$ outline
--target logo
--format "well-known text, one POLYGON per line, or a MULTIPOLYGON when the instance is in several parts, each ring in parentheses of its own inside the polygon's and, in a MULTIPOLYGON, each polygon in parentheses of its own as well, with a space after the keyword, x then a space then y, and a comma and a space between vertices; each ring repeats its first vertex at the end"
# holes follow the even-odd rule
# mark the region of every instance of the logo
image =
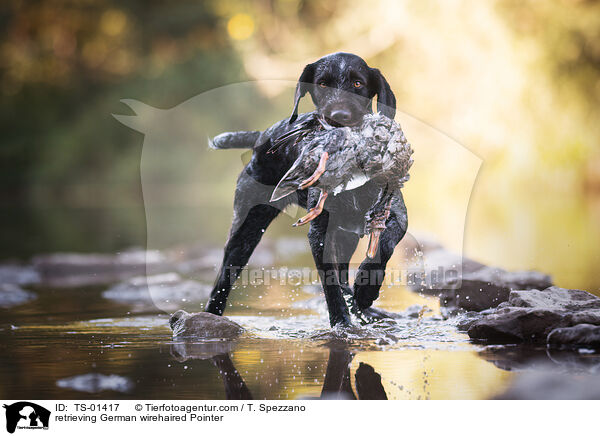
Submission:
POLYGON ((6 428, 9 433, 14 433, 16 429, 48 429, 50 416, 51 412, 43 407, 31 402, 22 401, 14 403, 11 405, 2 405, 6 410, 6 428))

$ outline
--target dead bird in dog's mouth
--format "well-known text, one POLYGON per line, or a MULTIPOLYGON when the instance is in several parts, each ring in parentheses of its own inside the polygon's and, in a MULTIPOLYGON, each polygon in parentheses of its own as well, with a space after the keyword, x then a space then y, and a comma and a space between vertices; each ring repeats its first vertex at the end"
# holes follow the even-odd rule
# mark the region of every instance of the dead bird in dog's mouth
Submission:
POLYGON ((295 143, 303 150, 290 169, 279 182, 271 197, 271 201, 276 201, 298 190, 302 190, 312 186, 320 189, 320 196, 316 206, 294 224, 296 226, 303 225, 311 221, 321 213, 328 196, 355 189, 371 180, 379 186, 379 193, 365 217, 365 232, 370 235, 369 247, 366 256, 373 258, 377 250, 379 238, 389 215, 393 194, 398 192, 409 178, 409 170, 413 162, 412 156, 413 151, 398 123, 381 114, 369 114, 364 116, 362 124, 352 127, 332 127, 323 122, 318 123, 308 122, 275 141, 271 151, 275 153, 280 143, 295 137, 295 143))

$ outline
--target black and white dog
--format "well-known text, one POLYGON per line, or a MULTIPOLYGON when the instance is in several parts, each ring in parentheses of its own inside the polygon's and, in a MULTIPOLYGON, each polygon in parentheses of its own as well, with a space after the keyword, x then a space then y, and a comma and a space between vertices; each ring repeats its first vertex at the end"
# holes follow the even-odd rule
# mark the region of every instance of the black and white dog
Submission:
MULTIPOLYGON (((371 68, 358 56, 346 53, 334 53, 306 66, 297 84, 292 115, 263 132, 241 132, 219 135, 213 142, 213 148, 253 148, 252 158, 239 176, 235 194, 233 222, 225 248, 223 261, 205 311, 223 315, 230 290, 269 225, 288 204, 295 203, 305 208, 315 207, 319 195, 314 188, 305 189, 275 202, 269 202, 274 188, 302 151, 291 139, 277 148, 276 154, 272 152, 273 141, 290 131, 299 124, 316 117, 333 126, 348 126, 358 124, 365 114, 372 111, 372 100, 376 95, 378 111, 391 118, 395 117, 396 101, 388 83, 378 69, 371 68), (317 112, 298 115, 299 100, 309 92, 317 112)), ((374 259, 365 259, 361 264, 351 290, 348 280, 349 262, 364 231, 364 216, 378 194, 376 186, 368 182, 360 187, 328 198, 323 212, 311 222, 308 236, 311 249, 324 290, 331 325, 350 325, 349 309, 363 319, 373 318, 381 314, 370 306, 378 298, 387 263, 407 229, 407 213, 401 193, 393 199, 391 213, 381 236, 378 252, 374 259)))

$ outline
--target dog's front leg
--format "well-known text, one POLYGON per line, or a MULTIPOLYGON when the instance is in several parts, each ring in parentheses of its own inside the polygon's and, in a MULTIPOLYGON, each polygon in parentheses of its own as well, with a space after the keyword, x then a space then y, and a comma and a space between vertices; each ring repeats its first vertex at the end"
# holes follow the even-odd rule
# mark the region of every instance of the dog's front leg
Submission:
POLYGON ((225 309, 228 296, 235 281, 245 266, 267 227, 280 212, 277 208, 268 205, 260 204, 251 208, 239 226, 234 220, 230 236, 225 247, 223 261, 213 289, 206 307, 206 311, 218 315, 222 315, 225 309))
POLYGON ((339 324, 346 326, 351 325, 350 317, 347 305, 343 297, 339 274, 339 265, 335 255, 335 250, 333 246, 335 242, 333 235, 327 235, 327 230, 329 214, 326 210, 311 222, 311 224, 308 235, 310 246, 323 288, 329 313, 330 323, 332 327, 339 324), (324 256, 327 252, 327 258, 324 256))

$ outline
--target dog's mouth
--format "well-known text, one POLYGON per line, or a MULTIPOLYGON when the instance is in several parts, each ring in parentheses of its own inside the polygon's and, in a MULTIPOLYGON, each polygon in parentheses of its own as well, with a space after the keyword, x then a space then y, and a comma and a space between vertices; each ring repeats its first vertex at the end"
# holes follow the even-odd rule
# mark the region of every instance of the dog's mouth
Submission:
POLYGON ((351 127, 355 126, 359 124, 361 120, 360 119, 355 121, 350 121, 346 123, 340 123, 332 119, 325 116, 323 116, 322 119, 325 123, 332 127, 338 128, 341 127, 351 127))
POLYGON ((329 125, 332 127, 346 127, 342 124, 337 122, 330 118, 326 117, 324 117, 324 121, 329 125))

